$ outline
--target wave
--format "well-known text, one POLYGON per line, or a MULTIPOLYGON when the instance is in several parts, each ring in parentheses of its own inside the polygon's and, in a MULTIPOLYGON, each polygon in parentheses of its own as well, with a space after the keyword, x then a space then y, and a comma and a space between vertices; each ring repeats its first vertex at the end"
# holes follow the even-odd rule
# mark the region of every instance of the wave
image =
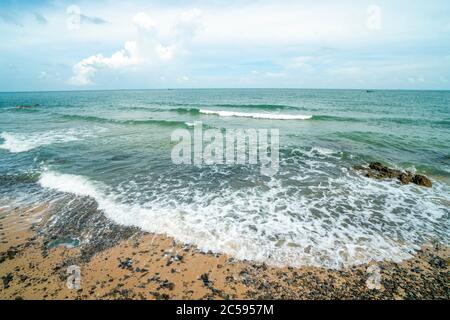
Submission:
POLYGON ((329 115, 315 115, 311 118, 314 120, 323 121, 339 121, 354 122, 358 122, 363 121, 365 120, 351 117, 349 117, 333 116, 329 115))
MULTIPOLYGON (((145 111, 152 112, 176 112, 181 114, 185 114, 196 115, 200 114, 200 108, 198 108, 196 104, 172 104, 166 104, 170 108, 152 107, 126 107, 127 110, 145 111), (179 108, 173 108, 178 107, 179 108)), ((215 107, 236 108, 249 109, 272 110, 308 110, 307 108, 297 107, 284 105, 264 104, 217 104, 213 105, 209 105, 204 107, 215 107)))
POLYGON ((0 185, 3 186, 8 185, 25 184, 36 183, 39 179, 39 174, 35 172, 30 172, 26 173, 10 174, 0 175, 0 185))
POLYGON ((173 109, 168 109, 163 111, 171 111, 183 114, 197 115, 200 114, 200 109, 196 108, 177 108, 173 109))
MULTIPOLYGON (((316 266, 330 268, 338 268, 375 261, 389 260, 398 261, 409 258, 412 251, 419 248, 421 243, 432 237, 442 237, 442 241, 449 241, 445 226, 441 225, 446 213, 444 205, 436 202, 436 194, 445 195, 444 190, 424 190, 413 186, 399 188, 398 185, 369 180, 349 173, 344 177, 330 179, 330 188, 309 186, 306 194, 297 186, 284 186, 280 180, 272 179, 261 188, 235 189, 225 186, 216 191, 209 188, 207 192, 188 183, 185 188, 171 188, 174 177, 149 178, 153 183, 141 182, 148 186, 153 185, 156 189, 142 203, 142 186, 127 182, 114 189, 83 176, 47 171, 40 176, 39 183, 42 187, 79 196, 89 196, 96 200, 99 209, 111 220, 122 225, 138 227, 148 232, 168 235, 183 243, 195 244, 200 250, 224 253, 239 259, 266 263, 279 266, 316 266)), ((311 175, 324 174, 313 170, 297 179, 310 179, 311 175)))
POLYGON ((181 121, 152 119, 134 120, 111 119, 94 116, 72 115, 61 115, 63 119, 70 120, 78 120, 87 122, 106 123, 128 125, 149 125, 172 126, 189 126, 187 122, 181 121))
POLYGON ((42 109, 35 107, 26 108, 22 107, 10 107, 5 109, 8 110, 6 111, 21 113, 37 113, 41 111, 42 109))
POLYGON ((270 104, 216 104, 215 107, 237 108, 245 108, 250 109, 254 108, 256 109, 277 110, 306 110, 306 108, 286 105, 270 104))
POLYGON ((92 128, 75 128, 55 130, 51 130, 46 132, 24 133, 16 133, 4 132, 0 134, 0 137, 5 141, 0 145, 0 149, 5 149, 12 153, 19 153, 28 151, 44 145, 49 145, 57 143, 64 143, 82 140, 89 138, 96 137, 97 133, 106 131, 107 129, 99 127, 92 128))
POLYGON ((312 118, 314 116, 304 115, 297 115, 279 114, 257 113, 234 112, 230 111, 216 111, 212 110, 200 109, 200 114, 213 115, 217 115, 221 117, 240 117, 260 119, 279 120, 307 120, 312 118))
POLYGON ((420 126, 424 125, 433 127, 434 126, 450 127, 450 121, 445 119, 436 120, 419 118, 402 118, 384 117, 378 118, 374 117, 370 118, 361 118, 340 116, 324 115, 314 115, 311 120, 324 121, 332 121, 355 122, 360 122, 380 124, 386 123, 390 123, 404 125, 413 125, 420 126))

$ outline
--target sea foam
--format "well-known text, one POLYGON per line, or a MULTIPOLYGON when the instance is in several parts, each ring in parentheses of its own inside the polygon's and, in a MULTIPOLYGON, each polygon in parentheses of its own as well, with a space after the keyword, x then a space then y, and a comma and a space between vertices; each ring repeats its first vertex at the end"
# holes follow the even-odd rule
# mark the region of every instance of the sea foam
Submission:
POLYGON ((0 134, 0 137, 5 141, 0 146, 1 149, 5 149, 13 153, 19 153, 28 151, 41 146, 54 144, 57 143, 63 143, 77 141, 96 136, 96 133, 105 131, 106 128, 91 128, 93 129, 83 128, 73 128, 69 129, 53 130, 45 132, 25 133, 16 133, 4 132, 0 134))
MULTIPOLYGON (((279 266, 316 266, 330 268, 338 268, 375 261, 387 260, 398 261, 405 259, 427 239, 438 237, 443 241, 449 241, 444 227, 438 228, 448 211, 436 199, 434 191, 411 186, 398 187, 398 185, 370 180, 350 174, 344 170, 345 178, 330 179, 329 184, 297 190, 284 186, 282 182, 274 178, 262 188, 234 189, 226 186, 219 192, 195 189, 195 184, 186 184, 185 188, 170 190, 171 179, 152 180, 142 185, 129 181, 117 188, 111 188, 82 176, 66 174, 50 171, 42 173, 39 183, 44 187, 81 196, 90 196, 96 200, 99 208, 110 219, 119 224, 138 227, 149 232, 169 235, 182 242, 195 245, 202 250, 228 254, 238 259, 244 259, 279 266), (152 185, 158 186, 144 202, 136 202, 131 199, 141 198, 143 189, 152 185), (409 210, 403 210, 407 204, 409 210), (309 196, 304 192, 309 189, 309 196)), ((307 181, 313 175, 320 174, 320 169, 314 168, 309 176, 293 177, 307 181)), ((438 194, 442 194, 443 190, 437 190, 438 194)))
POLYGON ((312 118, 314 116, 306 115, 299 115, 281 114, 259 113, 233 112, 235 111, 218 111, 212 110, 200 109, 200 114, 213 115, 217 115, 223 117, 240 117, 260 119, 283 120, 307 120, 312 118))

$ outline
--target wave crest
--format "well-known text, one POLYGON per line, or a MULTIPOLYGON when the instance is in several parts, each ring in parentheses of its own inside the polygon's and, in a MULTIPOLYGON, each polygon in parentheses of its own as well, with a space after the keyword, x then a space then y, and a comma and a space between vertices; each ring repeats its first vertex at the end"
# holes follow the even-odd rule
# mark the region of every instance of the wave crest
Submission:
POLYGON ((200 109, 200 114, 213 115, 217 115, 221 117, 239 117, 259 119, 278 120, 307 120, 312 118, 314 116, 306 115, 297 115, 279 114, 257 113, 236 112, 230 111, 224 111, 222 110, 218 111, 212 110, 200 109))
POLYGON ((97 133, 106 131, 106 128, 95 127, 93 128, 76 128, 57 130, 53 130, 45 132, 27 133, 16 133, 4 132, 0 134, 0 136, 4 141, 0 146, 1 149, 5 149, 12 153, 19 153, 28 151, 44 145, 49 145, 57 143, 64 143, 82 140, 89 138, 95 137, 97 133))

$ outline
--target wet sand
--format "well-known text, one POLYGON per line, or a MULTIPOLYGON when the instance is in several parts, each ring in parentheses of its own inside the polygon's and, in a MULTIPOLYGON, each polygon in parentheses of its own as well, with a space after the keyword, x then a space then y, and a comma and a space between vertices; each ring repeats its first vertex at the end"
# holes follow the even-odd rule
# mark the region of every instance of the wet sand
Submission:
POLYGON ((280 268, 243 261, 238 261, 225 255, 201 252, 192 246, 181 244, 166 236, 149 234, 133 228, 117 226, 107 220, 91 200, 83 198, 75 205, 71 204, 70 210, 63 204, 45 204, 32 208, 0 208, 0 278, 0 299, 7 299, 446 299, 450 299, 449 248, 438 244, 426 245, 410 259, 400 263, 384 262, 358 266, 341 270, 331 270, 310 267, 296 268, 280 268), (69 288, 73 274, 66 272, 70 266, 77 266, 81 274, 79 288, 69 288), (80 239, 80 246, 72 247, 50 245, 69 236, 80 239))

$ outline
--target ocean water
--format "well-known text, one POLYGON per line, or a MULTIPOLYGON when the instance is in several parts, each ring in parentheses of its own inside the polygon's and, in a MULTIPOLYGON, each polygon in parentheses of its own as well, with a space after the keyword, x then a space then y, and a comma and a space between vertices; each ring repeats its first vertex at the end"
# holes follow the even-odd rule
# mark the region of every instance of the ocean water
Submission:
POLYGON ((96 200, 100 209, 113 222, 171 236, 180 241, 196 245, 203 250, 229 254, 236 258, 279 265, 339 268, 371 261, 390 260, 397 261, 407 258, 424 243, 435 241, 448 244, 450 236, 450 92, 426 91, 307 90, 257 89, 149 90, 19 93, 0 93, 0 207, 54 201, 62 198, 88 196, 96 200), (178 128, 190 129, 197 120, 209 128, 277 128, 280 133, 280 165, 278 173, 271 177, 261 175, 259 165, 221 165, 199 166, 173 164, 170 157, 172 148, 171 133, 178 128), (351 167, 372 161, 382 161, 396 168, 412 170, 428 175, 434 183, 432 190, 411 184, 402 186, 395 181, 375 181, 361 175, 351 167), (20 105, 32 105, 32 108, 15 108, 20 105))

